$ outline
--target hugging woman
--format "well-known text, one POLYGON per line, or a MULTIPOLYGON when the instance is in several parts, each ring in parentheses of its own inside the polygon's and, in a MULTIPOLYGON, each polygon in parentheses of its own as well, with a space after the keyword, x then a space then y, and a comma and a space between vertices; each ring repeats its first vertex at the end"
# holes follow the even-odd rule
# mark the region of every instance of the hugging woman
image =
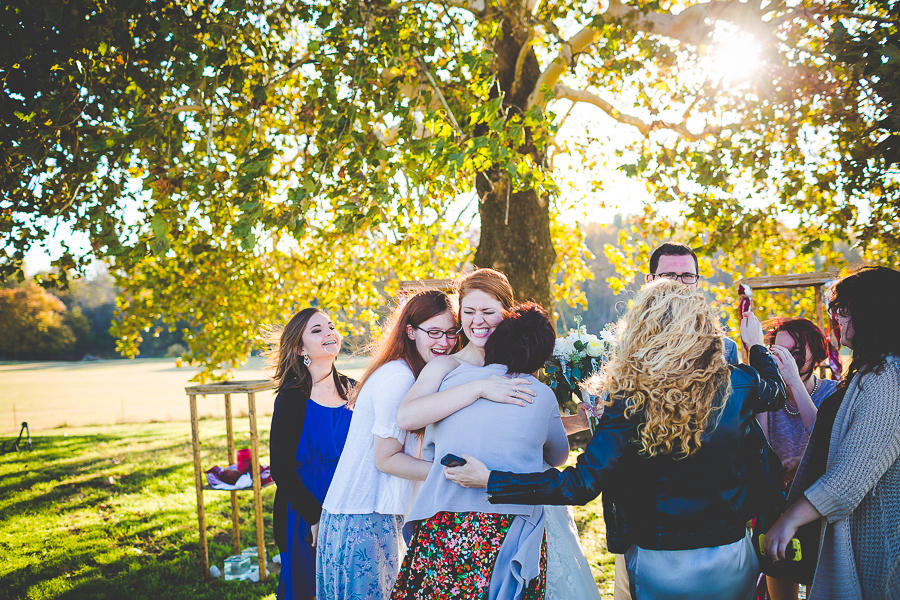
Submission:
POLYGON ((564 463, 568 455, 568 444, 554 393, 530 374, 537 371, 552 354, 556 332, 544 310, 531 302, 508 311, 502 321, 496 324, 484 346, 484 366, 464 363, 446 377, 439 388, 444 392, 482 380, 510 376, 528 383, 535 397, 524 406, 479 399, 430 426, 436 459, 403 528, 413 536, 393 593, 393 599, 471 598, 514 599, 544 598, 546 570, 545 520, 543 506, 490 505, 482 491, 462 488, 447 480, 439 460, 449 454, 465 457, 470 453, 477 454, 494 467, 528 471, 541 469, 543 461, 555 466, 564 463))

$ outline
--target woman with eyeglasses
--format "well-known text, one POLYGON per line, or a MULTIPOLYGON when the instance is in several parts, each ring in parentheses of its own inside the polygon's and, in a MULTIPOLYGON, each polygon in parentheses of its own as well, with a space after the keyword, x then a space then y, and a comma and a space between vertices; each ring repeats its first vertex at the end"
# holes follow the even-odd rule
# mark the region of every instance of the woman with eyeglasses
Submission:
POLYGON ((800 525, 818 521, 822 528, 816 571, 808 599, 900 599, 900 313, 900 271, 883 267, 866 267, 840 280, 832 289, 830 305, 840 328, 840 342, 853 351, 847 374, 837 391, 822 402, 817 412, 816 423, 788 496, 788 509, 766 534, 765 552, 784 561, 786 550, 800 525))
POLYGON ((352 417, 346 443, 325 500, 318 534, 316 564, 317 596, 319 600, 381 599, 389 597, 405 547, 400 530, 413 501, 420 482, 425 480, 432 463, 419 460, 421 437, 399 427, 396 416, 400 402, 426 364, 448 353, 455 344, 458 336, 453 299, 442 291, 420 291, 398 307, 389 319, 381 341, 374 347, 373 359, 351 396, 352 417))
MULTIPOLYGON (((815 375, 816 368, 829 357, 828 342, 823 332, 812 322, 803 318, 787 318, 779 317, 769 321, 766 325, 768 331, 766 341, 786 385, 786 404, 781 410, 764 413, 760 413, 757 418, 773 449, 783 462, 786 489, 794 477, 815 422, 819 405, 834 392, 838 385, 838 380, 821 379, 815 375)), ((799 593, 799 586, 796 582, 784 581, 767 575, 766 579, 769 595, 772 600, 797 600, 799 593)))

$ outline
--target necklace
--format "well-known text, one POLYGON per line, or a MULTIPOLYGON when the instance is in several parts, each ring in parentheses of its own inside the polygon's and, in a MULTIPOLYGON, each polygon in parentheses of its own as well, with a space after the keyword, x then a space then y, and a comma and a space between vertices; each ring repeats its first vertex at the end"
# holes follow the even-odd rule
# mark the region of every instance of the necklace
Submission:
POLYGON ((329 371, 326 375, 317 381, 315 381, 313 385, 320 383, 332 375, 332 371, 329 371))
MULTIPOLYGON (((790 404, 786 401, 784 408, 786 413, 792 416, 799 416, 800 412, 799 408, 792 409, 790 404)), ((813 389, 810 393, 811 398, 816 392, 819 386, 820 381, 819 378, 813 375, 815 381, 813 389)))

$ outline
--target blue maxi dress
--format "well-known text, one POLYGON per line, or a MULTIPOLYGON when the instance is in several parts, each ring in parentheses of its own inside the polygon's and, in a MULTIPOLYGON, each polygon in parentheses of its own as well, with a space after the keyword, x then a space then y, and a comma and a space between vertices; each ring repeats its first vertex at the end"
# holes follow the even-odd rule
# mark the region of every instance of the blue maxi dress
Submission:
MULTIPOLYGON (((296 469, 304 485, 319 503, 323 503, 347 438, 352 412, 344 406, 327 407, 308 398, 302 433, 298 444, 296 456, 296 469)), ((282 566, 277 597, 286 600, 303 600, 316 595, 315 549, 305 540, 311 529, 300 514, 288 503, 286 526, 287 551, 281 553, 282 566)))

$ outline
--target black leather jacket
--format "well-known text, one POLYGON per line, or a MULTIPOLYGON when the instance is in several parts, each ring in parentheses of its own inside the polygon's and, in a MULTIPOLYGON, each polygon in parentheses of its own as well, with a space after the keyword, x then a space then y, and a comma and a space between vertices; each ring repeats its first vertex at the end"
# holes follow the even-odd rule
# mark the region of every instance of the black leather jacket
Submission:
POLYGON ((623 554, 634 544, 644 549, 677 550, 719 546, 737 541, 745 535, 747 521, 754 516, 749 505, 746 451, 741 449, 755 413, 780 409, 785 403, 785 387, 776 365, 764 347, 757 345, 750 349, 750 367, 743 365, 732 367, 731 379, 732 391, 725 403, 717 426, 702 438, 700 449, 686 459, 676 459, 670 456, 641 457, 638 453, 637 434, 638 416, 630 420, 624 417, 624 401, 608 407, 593 438, 577 461, 577 466, 560 471, 553 469, 541 473, 521 474, 492 471, 487 490, 493 503, 584 505, 603 493, 603 506, 608 548, 613 553, 623 554))

